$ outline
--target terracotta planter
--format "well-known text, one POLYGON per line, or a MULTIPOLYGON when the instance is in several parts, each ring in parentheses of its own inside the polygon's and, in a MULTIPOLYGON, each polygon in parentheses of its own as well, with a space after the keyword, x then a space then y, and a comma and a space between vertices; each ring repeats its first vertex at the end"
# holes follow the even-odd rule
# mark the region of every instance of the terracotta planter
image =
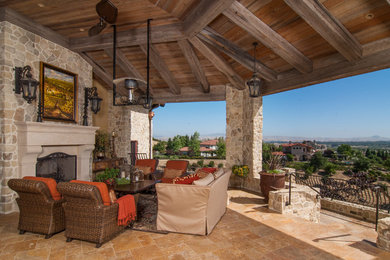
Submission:
POLYGON ((265 172, 261 172, 260 175, 260 185, 261 191, 265 198, 266 202, 268 202, 269 196, 269 192, 277 190, 282 189, 285 187, 285 174, 274 174, 265 172))

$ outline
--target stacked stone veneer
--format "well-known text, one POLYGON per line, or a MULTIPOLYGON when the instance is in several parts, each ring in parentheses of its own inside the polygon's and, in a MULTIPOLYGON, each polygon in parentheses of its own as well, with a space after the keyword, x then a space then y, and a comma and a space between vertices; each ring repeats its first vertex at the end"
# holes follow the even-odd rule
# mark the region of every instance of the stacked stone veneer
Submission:
MULTIPOLYGON (((321 201, 322 208, 339 213, 344 215, 349 216, 366 221, 374 223, 376 222, 376 208, 369 207, 353 203, 346 202, 337 200, 333 200, 329 198, 322 198, 321 201)), ((389 213, 380 210, 378 215, 379 219, 384 218, 390 217, 389 213)))
POLYGON ((378 222, 378 226, 377 230, 378 234, 377 241, 377 245, 378 247, 388 251, 390 251, 390 217, 385 218, 381 219, 378 222))
MULTIPOLYGON (((262 108, 262 97, 256 98, 250 98, 247 89, 243 90, 238 90, 231 87, 226 87, 226 163, 226 167, 229 168, 236 164, 240 165, 245 164, 249 166, 251 172, 249 177, 245 179, 242 187, 249 190, 255 191, 259 191, 259 173, 262 169, 262 123, 263 119, 262 108)), ((242 181, 233 177, 231 179, 230 186, 236 187, 242 181)))
MULTIPOLYGON (((14 94, 14 73, 13 69, 15 66, 22 67, 29 64, 32 68, 33 77, 39 81, 40 65, 40 61, 45 62, 78 74, 78 91, 77 95, 78 121, 79 126, 82 122, 82 118, 84 94, 84 87, 92 87, 92 67, 76 53, 49 41, 39 36, 25 30, 6 21, 0 23, 0 129, 1 133, 0 140, 0 213, 8 213, 18 210, 15 201, 16 194, 8 188, 7 183, 9 179, 18 177, 18 144, 17 130, 15 122, 30 122, 36 120, 37 110, 37 100, 29 104, 21 97, 23 96, 14 94)), ((91 114, 89 114, 89 119, 91 124, 91 114)))
MULTIPOLYGON (((271 191, 269 194, 269 209, 271 209, 284 214, 297 216, 303 218, 312 222, 319 223, 320 217, 321 201, 316 192, 306 186, 298 185, 294 184, 291 190, 291 205, 285 205, 289 200, 289 189, 283 189, 276 191, 271 191)), ((286 182, 286 186, 288 185, 286 182)))
MULTIPOLYGON (((130 147, 130 141, 138 141, 138 153, 147 153, 149 156, 150 148, 150 143, 152 132, 151 128, 153 123, 149 120, 148 113, 149 111, 141 106, 113 106, 112 102, 110 102, 108 111, 109 115, 109 122, 108 129, 110 133, 115 132, 117 136, 115 139, 115 148, 117 156, 129 159, 130 147)), ((108 93, 112 96, 112 90, 108 93)))

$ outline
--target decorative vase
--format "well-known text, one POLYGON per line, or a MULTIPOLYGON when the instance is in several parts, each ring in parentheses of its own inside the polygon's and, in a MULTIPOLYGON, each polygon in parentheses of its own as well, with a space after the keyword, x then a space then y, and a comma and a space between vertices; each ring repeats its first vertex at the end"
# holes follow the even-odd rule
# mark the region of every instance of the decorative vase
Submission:
POLYGON ((285 174, 278 174, 268 173, 264 171, 260 173, 260 185, 261 191, 265 198, 266 202, 268 202, 269 196, 269 192, 277 190, 282 189, 285 187, 285 174))

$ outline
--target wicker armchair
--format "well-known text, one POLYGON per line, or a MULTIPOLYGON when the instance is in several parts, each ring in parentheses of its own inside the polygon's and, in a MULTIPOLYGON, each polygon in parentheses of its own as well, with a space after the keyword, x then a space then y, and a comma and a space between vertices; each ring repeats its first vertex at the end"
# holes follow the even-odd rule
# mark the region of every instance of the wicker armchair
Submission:
POLYGON ((18 229, 20 230, 20 234, 24 234, 26 231, 31 232, 45 234, 45 239, 49 238, 54 234, 64 230, 65 228, 65 217, 62 205, 64 201, 63 199, 59 200, 53 200, 48 187, 44 182, 24 179, 12 179, 8 181, 8 186, 13 190, 17 192, 19 196, 16 200, 20 211, 18 229))
POLYGON ((99 191, 96 187, 91 185, 78 183, 67 183, 63 182, 58 184, 57 188, 60 193, 64 196, 65 202, 63 205, 65 211, 66 223, 66 228, 65 235, 67 238, 67 242, 77 239, 96 243, 96 247, 98 248, 105 242, 110 240, 122 231, 126 227, 117 225, 118 217, 118 204, 116 203, 109 206, 104 205, 99 191))

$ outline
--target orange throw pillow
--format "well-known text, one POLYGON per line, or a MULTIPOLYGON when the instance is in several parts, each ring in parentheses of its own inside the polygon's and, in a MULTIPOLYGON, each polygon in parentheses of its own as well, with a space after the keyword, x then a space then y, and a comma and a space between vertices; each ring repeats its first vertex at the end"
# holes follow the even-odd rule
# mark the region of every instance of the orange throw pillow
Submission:
POLYGON ((144 175, 146 175, 151 174, 152 170, 151 172, 151 167, 141 166, 136 166, 134 167, 142 171, 144 175))
POLYGON ((164 171, 163 178, 175 178, 180 176, 181 174, 182 176, 182 170, 173 169, 167 168, 165 168, 164 171))
POLYGON ((191 184, 195 181, 200 179, 199 175, 197 174, 192 174, 182 177, 178 177, 173 180, 173 183, 176 184, 191 184))
POLYGON ((103 204, 107 206, 111 205, 111 202, 110 197, 108 191, 107 185, 105 183, 101 182, 93 182, 77 180, 72 180, 71 183, 78 183, 87 184, 95 186, 99 189, 101 195, 102 201, 103 199, 103 204))
POLYGON ((59 200, 63 197, 61 195, 56 188, 57 184, 55 180, 51 178, 38 177, 30 176, 26 176, 22 178, 32 180, 41 181, 45 183, 49 189, 51 195, 54 200, 59 200))

